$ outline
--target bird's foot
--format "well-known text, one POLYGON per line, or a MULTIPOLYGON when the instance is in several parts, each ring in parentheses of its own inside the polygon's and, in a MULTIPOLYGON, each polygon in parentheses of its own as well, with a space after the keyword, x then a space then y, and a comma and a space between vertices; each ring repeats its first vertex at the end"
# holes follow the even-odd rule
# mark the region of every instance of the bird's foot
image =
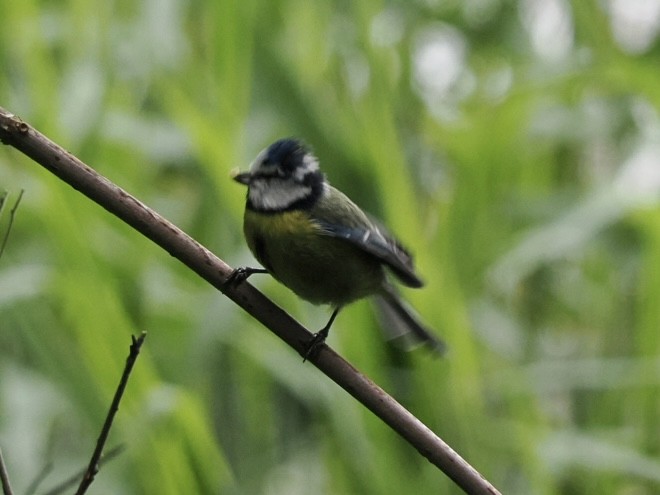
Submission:
POLYGON ((223 289, 232 285, 237 285, 243 282, 248 279, 252 275, 258 273, 267 273, 267 270, 262 268, 244 267, 239 267, 234 269, 227 279, 223 283, 223 289))
POLYGON ((306 345, 306 349, 303 358, 303 362, 307 361, 308 359, 315 358, 318 354, 327 337, 329 332, 329 328, 325 327, 318 332, 313 334, 312 338, 310 340, 306 345))

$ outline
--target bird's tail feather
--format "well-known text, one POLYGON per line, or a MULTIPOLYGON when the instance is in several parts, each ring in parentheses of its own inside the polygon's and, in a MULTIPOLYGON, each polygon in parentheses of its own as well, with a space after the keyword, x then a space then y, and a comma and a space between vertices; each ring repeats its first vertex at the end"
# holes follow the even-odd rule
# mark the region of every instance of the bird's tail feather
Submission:
POLYGON ((394 333, 394 338, 402 338, 407 335, 411 335, 418 342, 427 346, 439 354, 443 354, 446 350, 446 344, 438 337, 433 334, 421 321, 416 313, 405 301, 401 299, 394 287, 386 285, 382 293, 375 299, 378 305, 381 313, 387 321, 386 327, 394 333))

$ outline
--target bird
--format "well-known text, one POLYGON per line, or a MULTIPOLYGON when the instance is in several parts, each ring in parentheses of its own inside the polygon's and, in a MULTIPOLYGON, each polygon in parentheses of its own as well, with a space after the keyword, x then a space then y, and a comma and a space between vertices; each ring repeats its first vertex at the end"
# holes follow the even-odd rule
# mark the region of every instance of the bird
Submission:
POLYGON ((414 269, 412 256, 398 241, 343 193, 331 185, 320 168, 318 159, 304 142, 295 138, 278 139, 259 153, 246 172, 234 172, 233 180, 248 187, 243 223, 243 231, 248 247, 263 268, 238 268, 232 278, 243 280, 255 273, 268 273, 303 299, 312 303, 330 305, 333 311, 326 325, 314 334, 307 346, 304 359, 315 355, 328 336, 331 327, 341 309, 354 301, 371 296, 378 296, 389 314, 398 319, 402 326, 418 340, 439 353, 444 352, 445 344, 426 327, 415 313, 402 299, 390 279, 392 275, 405 286, 419 288, 425 285, 414 269))

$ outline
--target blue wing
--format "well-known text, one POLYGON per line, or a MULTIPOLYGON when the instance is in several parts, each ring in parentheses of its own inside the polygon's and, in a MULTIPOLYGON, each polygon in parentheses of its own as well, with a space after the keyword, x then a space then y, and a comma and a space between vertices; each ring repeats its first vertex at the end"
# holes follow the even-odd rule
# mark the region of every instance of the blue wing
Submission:
POLYGON ((423 282, 414 271, 411 255, 394 239, 383 232, 377 225, 359 226, 349 227, 315 219, 320 228, 322 234, 331 236, 348 242, 380 260, 407 286, 417 288, 423 286, 423 282))

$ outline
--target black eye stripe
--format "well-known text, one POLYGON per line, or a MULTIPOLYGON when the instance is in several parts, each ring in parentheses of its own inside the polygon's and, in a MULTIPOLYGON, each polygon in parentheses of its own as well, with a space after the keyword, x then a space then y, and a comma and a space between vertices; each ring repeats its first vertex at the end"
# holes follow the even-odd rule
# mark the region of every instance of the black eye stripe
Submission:
POLYGON ((262 171, 257 172, 253 174, 253 179, 269 181, 271 180, 288 178, 290 176, 286 172, 278 168, 271 173, 271 171, 266 172, 262 171))

